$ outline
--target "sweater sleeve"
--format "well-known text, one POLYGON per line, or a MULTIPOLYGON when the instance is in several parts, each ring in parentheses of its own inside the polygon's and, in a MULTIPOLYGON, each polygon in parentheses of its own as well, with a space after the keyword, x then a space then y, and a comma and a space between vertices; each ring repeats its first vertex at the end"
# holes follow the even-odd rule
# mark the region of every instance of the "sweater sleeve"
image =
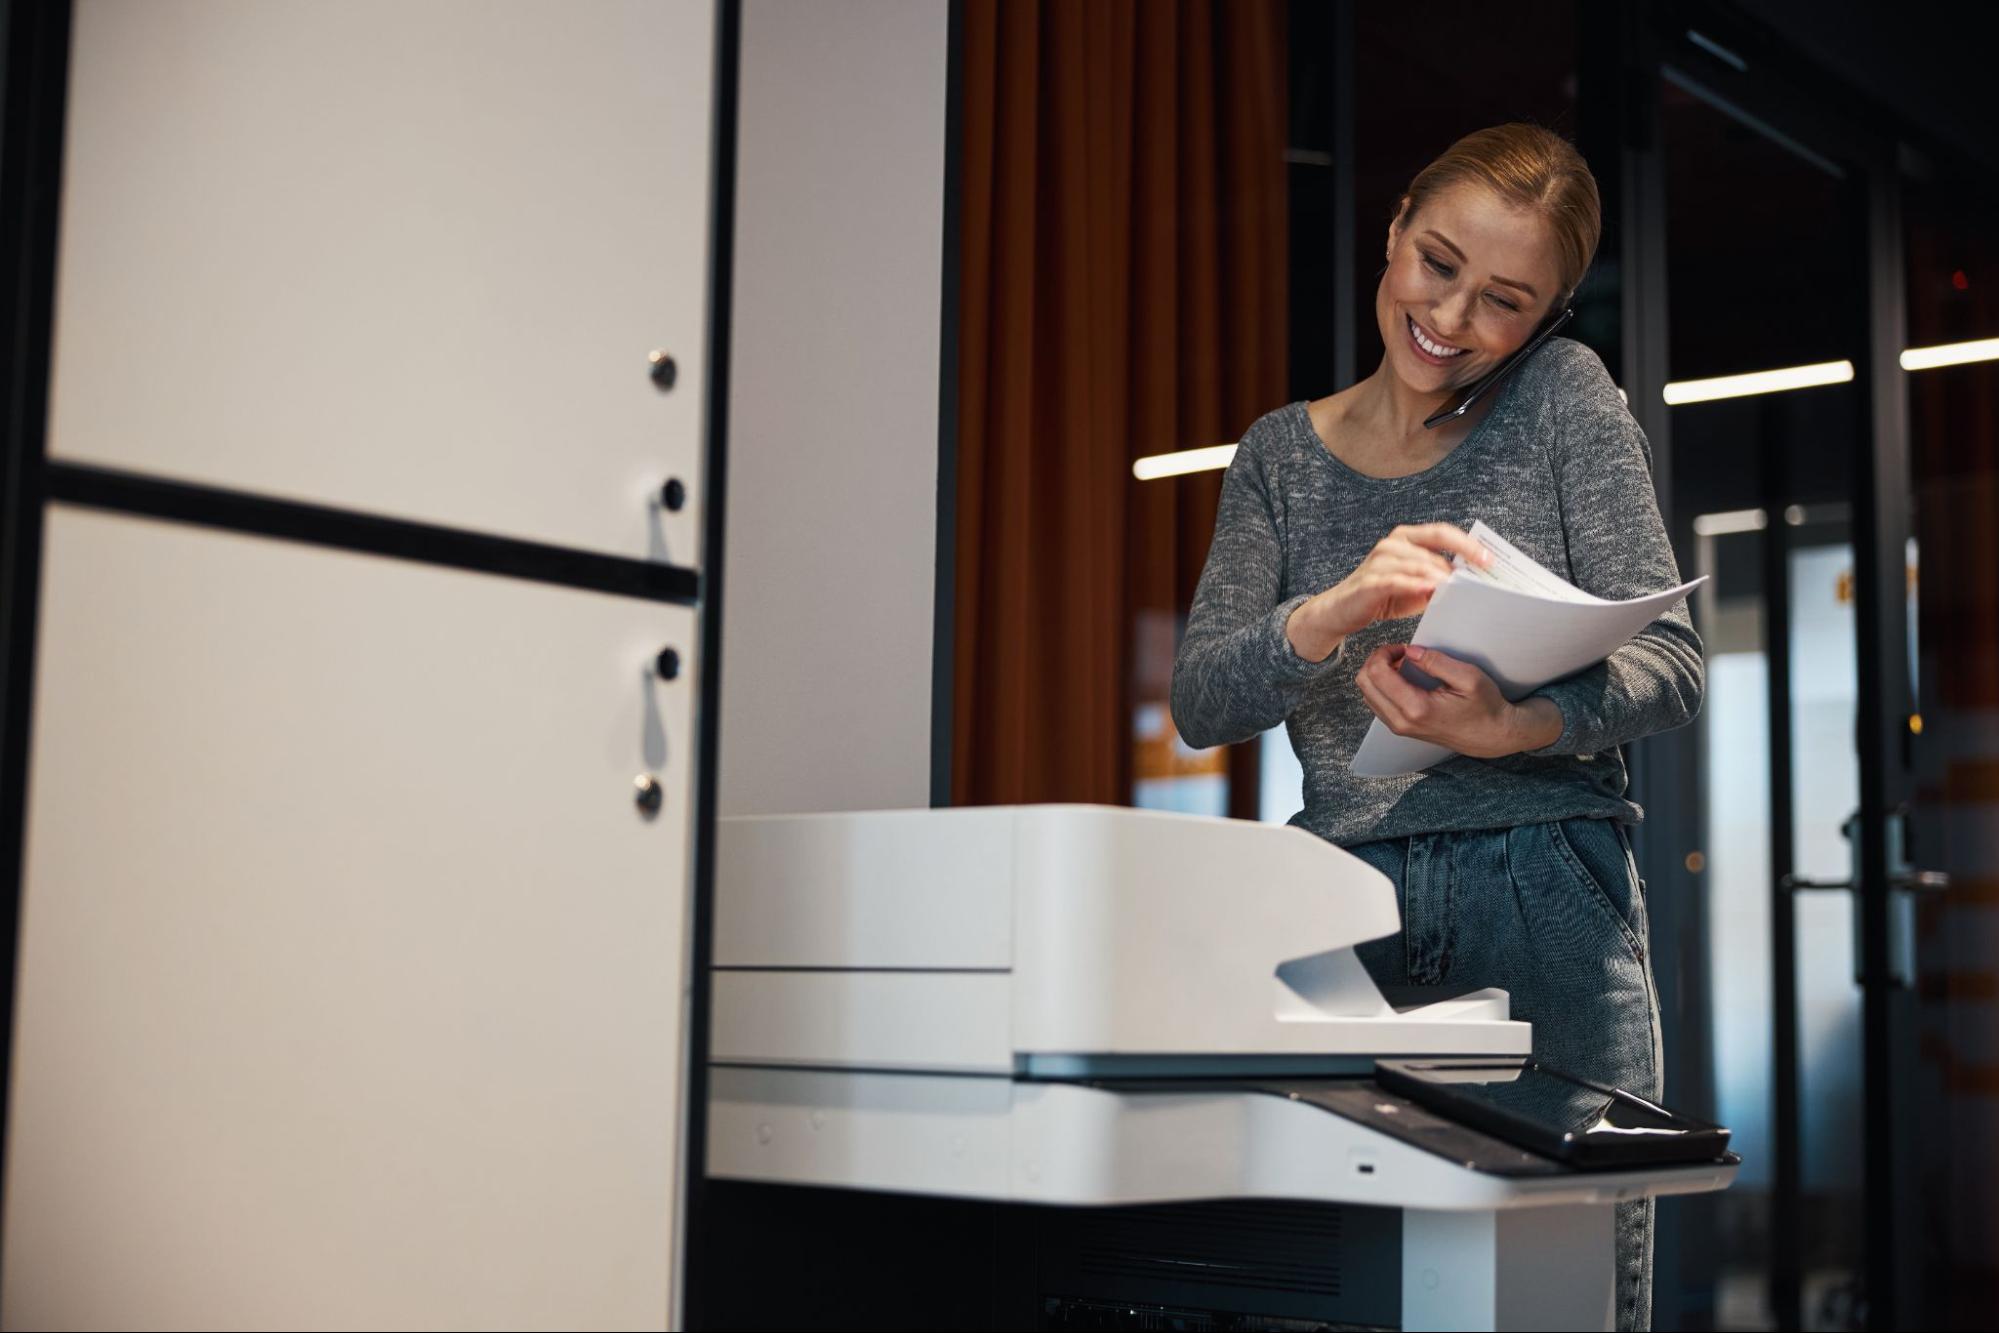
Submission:
MULTIPOLYGON (((1627 599, 1677 585, 1682 580, 1656 503, 1649 444, 1595 351, 1578 344, 1555 416, 1554 459, 1574 584, 1603 599, 1627 599)), ((1531 692, 1556 702, 1564 722, 1559 738, 1529 755, 1588 755, 1689 722, 1702 708, 1705 682, 1702 648, 1683 598, 1602 663, 1531 692)))
POLYGON ((1290 615, 1316 593, 1301 593, 1279 601, 1285 564, 1283 542, 1263 463, 1245 439, 1224 475, 1215 531, 1173 667, 1169 702, 1174 725, 1187 744, 1198 749, 1244 741, 1285 721, 1308 683, 1343 664, 1347 644, 1317 663, 1302 658, 1292 649, 1285 628, 1290 615))

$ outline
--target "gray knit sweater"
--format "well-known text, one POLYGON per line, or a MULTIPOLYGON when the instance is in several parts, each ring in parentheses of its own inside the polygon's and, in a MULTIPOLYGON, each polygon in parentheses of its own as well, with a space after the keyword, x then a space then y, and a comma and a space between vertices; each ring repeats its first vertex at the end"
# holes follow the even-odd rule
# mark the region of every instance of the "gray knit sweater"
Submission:
POLYGON ((1288 821, 1341 845, 1410 834, 1503 827, 1584 815, 1640 822, 1643 810, 1628 799, 1621 743, 1684 724, 1699 712, 1704 690, 1702 651, 1683 599, 1603 663, 1536 691, 1560 706, 1564 731, 1546 748, 1494 759, 1455 756, 1419 774, 1380 778, 1355 776, 1348 766, 1373 716, 1352 679, 1369 653, 1381 643, 1408 641, 1417 618, 1377 622, 1352 635, 1323 663, 1306 662, 1290 648, 1285 623, 1299 605, 1345 578, 1394 525, 1444 520, 1466 528, 1480 518, 1532 558, 1591 594, 1618 600, 1674 586, 1681 581, 1652 488, 1650 446, 1595 351, 1574 340, 1556 336, 1506 380, 1485 417, 1447 456, 1424 472, 1397 478, 1372 478, 1345 465, 1320 441, 1302 401, 1270 411, 1247 428, 1224 478, 1214 536, 1174 667, 1170 709, 1181 737, 1197 748, 1242 741, 1283 722, 1303 768, 1305 808, 1288 821))

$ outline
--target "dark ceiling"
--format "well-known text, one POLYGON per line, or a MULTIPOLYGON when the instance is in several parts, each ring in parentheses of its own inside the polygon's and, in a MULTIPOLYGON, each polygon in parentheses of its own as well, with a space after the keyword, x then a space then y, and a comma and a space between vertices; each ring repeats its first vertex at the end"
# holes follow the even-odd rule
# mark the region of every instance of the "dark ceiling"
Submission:
POLYGON ((1993 106, 1993 63, 1999 52, 1999 6, 1984 0, 1896 0, 1891 4, 1858 0, 1733 0, 1722 7, 1762 26, 1840 82, 1917 131, 1946 144, 1991 173, 1999 174, 1999 113, 1993 106))

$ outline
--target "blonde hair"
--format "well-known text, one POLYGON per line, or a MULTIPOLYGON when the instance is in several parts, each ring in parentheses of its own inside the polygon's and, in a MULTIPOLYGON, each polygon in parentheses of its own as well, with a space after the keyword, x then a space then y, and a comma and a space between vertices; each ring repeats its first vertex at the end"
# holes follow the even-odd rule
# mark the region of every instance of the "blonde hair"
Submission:
MULTIPOLYGON (((1591 265, 1601 236, 1601 208, 1598 187, 1583 157, 1566 138, 1537 124, 1513 122, 1474 131, 1460 138, 1416 175, 1403 195, 1409 200, 1405 230, 1427 202, 1460 183, 1482 184, 1508 204, 1537 212, 1550 222, 1557 251, 1557 269, 1562 288, 1556 297, 1572 296, 1591 265)), ((1398 199, 1396 216, 1402 216, 1398 199)))

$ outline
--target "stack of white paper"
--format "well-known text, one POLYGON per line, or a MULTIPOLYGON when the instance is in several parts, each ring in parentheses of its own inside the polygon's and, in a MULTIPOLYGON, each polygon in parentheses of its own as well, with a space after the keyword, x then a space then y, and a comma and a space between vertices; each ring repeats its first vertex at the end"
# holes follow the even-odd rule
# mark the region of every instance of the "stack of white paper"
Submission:
MULTIPOLYGON (((1581 591, 1523 554, 1481 522, 1474 523, 1470 534, 1495 553, 1492 566, 1482 570, 1454 556, 1454 570, 1434 592, 1410 642, 1476 664, 1492 678, 1508 701, 1517 701, 1541 686, 1590 667, 1605 659, 1704 580, 1699 579, 1665 591, 1624 601, 1608 601, 1581 591)), ((1377 717, 1357 751, 1350 769, 1362 776, 1397 776, 1419 771, 1454 754, 1447 746, 1395 735, 1377 717)), ((1405 660, 1401 672, 1412 682, 1429 689, 1436 681, 1405 660)))

